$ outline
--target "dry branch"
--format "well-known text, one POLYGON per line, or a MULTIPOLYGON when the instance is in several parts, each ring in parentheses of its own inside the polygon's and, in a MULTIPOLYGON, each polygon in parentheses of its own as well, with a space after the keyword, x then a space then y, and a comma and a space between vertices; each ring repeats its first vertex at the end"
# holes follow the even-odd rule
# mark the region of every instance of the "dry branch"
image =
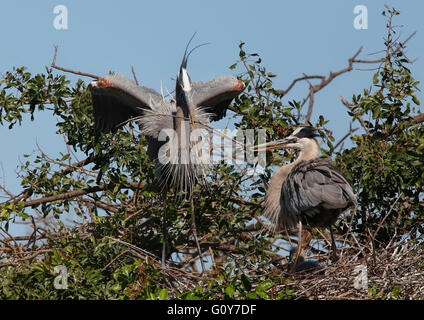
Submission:
POLYGON ((303 101, 302 105, 309 100, 309 103, 307 113, 305 117, 305 123, 308 123, 310 120, 312 115, 314 103, 314 95, 319 91, 325 87, 332 81, 337 77, 352 70, 355 63, 380 63, 384 60, 380 59, 368 60, 360 59, 356 59, 362 51, 362 46, 357 51, 352 57, 348 59, 348 65, 344 68, 335 72, 331 71, 328 76, 320 75, 309 75, 305 74, 301 77, 294 79, 285 90, 275 90, 276 94, 285 95, 294 87, 296 83, 303 81, 307 81, 309 84, 309 91, 307 96, 303 101), (320 79, 319 83, 314 85, 308 80, 320 79))
POLYGON ((305 120, 305 124, 309 122, 312 114, 313 106, 313 99, 315 94, 326 86, 333 80, 340 75, 349 72, 353 69, 353 65, 354 61, 359 54, 360 54, 362 50, 361 46, 356 53, 350 58, 348 60, 348 66, 345 68, 335 72, 330 72, 330 73, 327 78, 322 78, 321 82, 317 84, 310 87, 309 98, 310 103, 308 108, 307 115, 305 120))
POLYGON ((138 78, 137 80, 136 74, 134 68, 134 66, 131 66, 131 70, 133 75, 134 80, 137 86, 138 84, 139 86, 138 78))
POLYGON ((65 72, 72 73, 78 75, 89 77, 99 80, 102 77, 93 74, 87 73, 82 72, 57 66, 56 64, 56 60, 58 48, 57 44, 56 46, 55 44, 54 49, 55 49, 53 59, 51 65, 52 68, 65 72))
POLYGON ((284 90, 275 90, 276 93, 280 95, 286 95, 294 86, 297 82, 310 79, 325 79, 325 76, 319 75, 304 75, 304 76, 294 79, 288 87, 284 90))

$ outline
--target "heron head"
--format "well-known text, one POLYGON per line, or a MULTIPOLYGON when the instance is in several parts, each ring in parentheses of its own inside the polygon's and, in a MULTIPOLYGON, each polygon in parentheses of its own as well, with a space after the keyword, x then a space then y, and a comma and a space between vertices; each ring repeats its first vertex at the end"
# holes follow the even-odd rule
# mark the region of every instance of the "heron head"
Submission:
POLYGON ((185 53, 182 61, 180 67, 177 77, 177 88, 181 88, 184 92, 188 92, 191 91, 191 80, 188 74, 187 69, 187 63, 188 57, 185 53))
POLYGON ((195 32, 190 39, 185 49, 184 54, 176 80, 176 99, 177 105, 187 112, 190 108, 190 100, 191 96, 190 93, 192 89, 192 85, 190 77, 187 71, 187 65, 188 59, 191 53, 196 49, 201 46, 208 44, 208 43, 201 44, 196 46, 187 53, 190 43, 196 34, 195 32))
POLYGON ((191 97, 190 93, 192 89, 191 80, 188 74, 187 69, 187 62, 188 58, 187 51, 187 47, 180 66, 180 68, 176 80, 176 102, 177 106, 183 110, 185 117, 188 117, 190 113, 190 97, 191 97))
POLYGON ((253 149, 256 151, 260 151, 277 149, 288 148, 301 151, 305 149, 310 146, 311 142, 316 143, 315 138, 321 136, 317 132, 315 128, 311 126, 303 126, 295 129, 293 133, 285 138, 279 140, 258 145, 253 149))

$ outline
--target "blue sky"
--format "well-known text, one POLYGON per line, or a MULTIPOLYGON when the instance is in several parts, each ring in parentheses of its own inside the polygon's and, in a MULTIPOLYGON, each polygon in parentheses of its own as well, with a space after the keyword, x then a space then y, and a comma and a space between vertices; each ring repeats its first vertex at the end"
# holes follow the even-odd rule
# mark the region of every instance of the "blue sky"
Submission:
MULTIPOLYGON (((260 54, 267 69, 278 75, 274 82, 275 87, 283 89, 295 78, 303 74, 327 74, 345 67, 348 59, 363 45, 362 59, 368 58, 367 54, 383 49, 383 38, 385 34, 385 22, 381 14, 385 3, 398 9, 402 13, 394 22, 404 26, 401 31, 404 38, 417 29, 417 34, 408 44, 409 57, 418 58, 412 70, 416 80, 424 80, 424 63, 422 57, 424 50, 424 2, 420 1, 258 1, 166 1, 69 1, 57 0, 29 1, 2 1, 0 5, 0 30, 2 41, 0 53, 0 73, 4 73, 14 66, 27 66, 31 73, 43 72, 45 66, 50 65, 53 53, 53 45, 59 45, 57 65, 105 76, 111 70, 131 76, 130 67, 134 66, 139 80, 142 84, 159 90, 161 85, 171 88, 188 39, 196 31, 197 35, 193 43, 211 42, 208 46, 202 47, 191 56, 188 69, 192 80, 208 81, 214 77, 235 72, 227 68, 238 58, 238 45, 241 41, 246 42, 246 50, 260 54), (354 7, 362 4, 368 8, 368 30, 357 30, 353 27, 354 7), (56 5, 65 5, 68 10, 68 30, 56 30, 52 24, 55 17, 53 10, 56 5)), ((53 156, 64 150, 62 137, 56 135, 55 120, 49 113, 38 115, 33 123, 27 117, 23 125, 10 131, 5 127, 0 127, 0 162, 5 172, 0 171, 0 183, 4 182, 14 192, 20 191, 15 172, 19 157, 36 149, 37 142, 44 151, 53 156)), ((337 96, 342 95, 348 99, 370 85, 373 73, 361 71, 353 71, 340 77, 315 96, 314 118, 321 114, 330 120, 328 127, 333 130, 336 137, 342 137, 348 130, 349 122, 345 108, 340 102, 337 96)), ((300 100, 306 95, 306 84, 296 87, 289 98, 300 100)), ((420 93, 419 100, 424 101, 420 93)))

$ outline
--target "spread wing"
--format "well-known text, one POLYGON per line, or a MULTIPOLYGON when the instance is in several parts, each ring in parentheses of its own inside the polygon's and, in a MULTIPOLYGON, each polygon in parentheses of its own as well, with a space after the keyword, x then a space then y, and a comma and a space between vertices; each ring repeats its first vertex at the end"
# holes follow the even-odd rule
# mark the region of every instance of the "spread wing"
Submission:
POLYGON ((245 87, 243 82, 232 76, 223 76, 214 79, 206 83, 200 82, 196 82, 192 84, 193 93, 192 98, 193 104, 197 107, 202 107, 205 112, 211 115, 210 118, 211 121, 217 121, 225 117, 227 109, 231 102, 245 87))
POLYGON ((331 159, 319 158, 312 160, 302 162, 295 166, 284 181, 282 188, 282 196, 286 210, 297 215, 304 214, 313 217, 324 209, 341 209, 346 208, 351 204, 356 203, 356 198, 350 185, 347 181, 336 169, 332 164, 331 159))
POLYGON ((142 115, 144 110, 153 108, 159 104, 163 104, 163 97, 154 90, 143 86, 139 86, 133 81, 120 74, 114 74, 90 83, 87 89, 91 90, 95 121, 95 130, 102 132, 114 132, 120 127, 124 125, 124 122, 134 117, 142 115))

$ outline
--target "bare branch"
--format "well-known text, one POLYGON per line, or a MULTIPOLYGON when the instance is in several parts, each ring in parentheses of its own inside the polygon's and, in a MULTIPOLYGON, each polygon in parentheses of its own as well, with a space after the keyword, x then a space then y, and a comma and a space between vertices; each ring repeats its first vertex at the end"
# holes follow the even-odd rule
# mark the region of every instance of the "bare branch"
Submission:
POLYGON ((85 188, 77 190, 71 191, 61 194, 50 196, 45 197, 33 200, 25 201, 24 204, 25 207, 34 206, 45 203, 57 201, 64 200, 77 197, 91 193, 102 191, 106 189, 106 185, 102 184, 97 186, 85 188))
POLYGON ((53 59, 51 65, 52 68, 66 72, 75 74, 79 75, 93 78, 98 80, 99 79, 102 77, 88 73, 86 73, 69 69, 57 66, 56 64, 56 60, 58 47, 59 46, 55 45, 54 48, 55 49, 53 59))
POLYGON ((290 85, 284 90, 275 90, 275 91, 277 94, 286 95, 294 86, 297 82, 310 79, 324 79, 325 77, 326 76, 316 75, 303 75, 305 76, 294 79, 290 85))
POLYGON ((413 123, 416 124, 424 122, 424 113, 421 113, 413 117, 413 123))
POLYGON ((310 86, 309 95, 309 102, 307 114, 305 118, 305 123, 308 123, 310 120, 312 115, 314 100, 314 93, 315 95, 314 87, 312 86, 310 86))
POLYGON ((119 210, 117 207, 117 206, 110 205, 100 201, 86 198, 81 198, 80 200, 83 202, 91 204, 96 206, 106 211, 114 212, 115 213, 119 212, 119 210))
POLYGON ((134 66, 131 66, 131 70, 133 75, 134 80, 137 86, 138 84, 139 86, 139 82, 138 82, 134 68, 134 66))
MULTIPOLYGON (((309 94, 308 96, 309 100, 309 104, 307 114, 305 118, 305 123, 309 122, 311 118, 313 109, 314 97, 315 93, 316 93, 325 87, 333 80, 337 77, 344 73, 349 72, 353 69, 353 65, 354 61, 361 52, 363 47, 360 47, 357 51, 352 57, 348 59, 348 65, 347 67, 335 72, 330 72, 327 78, 322 75, 320 83, 310 86, 309 94)), ((303 80, 309 80, 309 78, 305 75, 303 80)))
POLYGON ((357 128, 350 128, 348 133, 341 139, 336 144, 333 149, 333 151, 337 149, 337 147, 343 143, 345 139, 346 139, 350 136, 356 131, 359 129, 357 128))

